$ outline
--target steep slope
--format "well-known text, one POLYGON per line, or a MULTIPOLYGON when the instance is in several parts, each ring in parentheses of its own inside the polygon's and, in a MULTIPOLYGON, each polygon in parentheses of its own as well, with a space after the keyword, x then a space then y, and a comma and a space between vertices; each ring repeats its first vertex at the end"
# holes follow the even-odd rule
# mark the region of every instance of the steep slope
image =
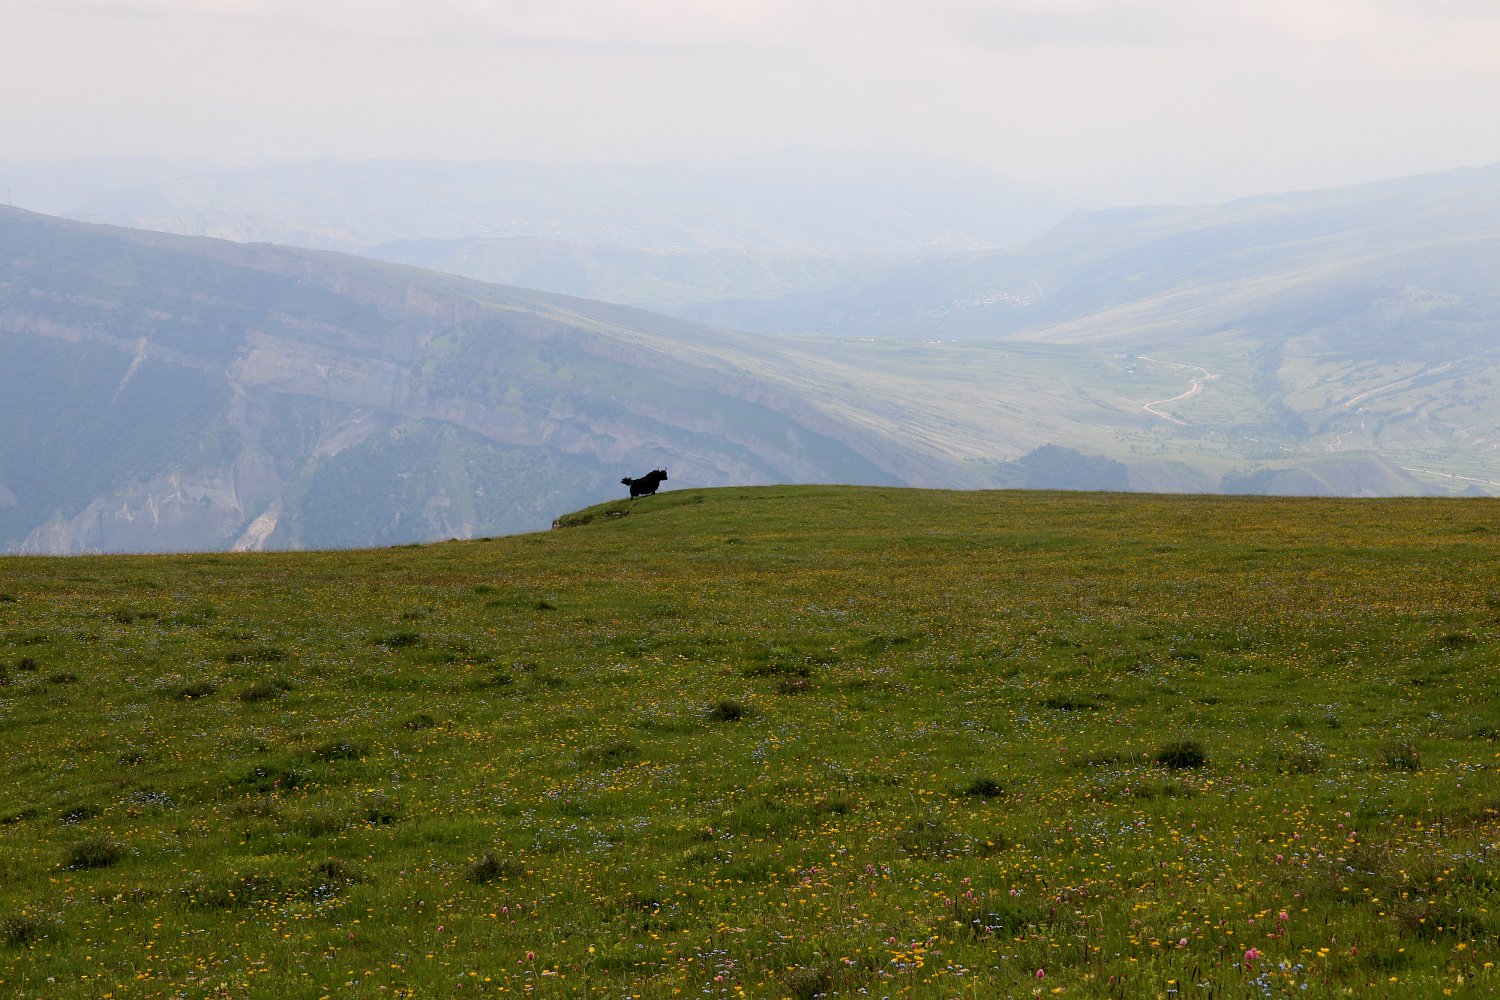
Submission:
POLYGON ((623 308, 507 289, 339 255, 97 227, 0 209, 0 423, 0 547, 41 552, 356 545, 523 530, 546 524, 558 510, 616 492, 618 477, 665 465, 682 485, 798 480, 896 482, 926 463, 808 404, 754 368, 759 350, 754 340, 623 308))

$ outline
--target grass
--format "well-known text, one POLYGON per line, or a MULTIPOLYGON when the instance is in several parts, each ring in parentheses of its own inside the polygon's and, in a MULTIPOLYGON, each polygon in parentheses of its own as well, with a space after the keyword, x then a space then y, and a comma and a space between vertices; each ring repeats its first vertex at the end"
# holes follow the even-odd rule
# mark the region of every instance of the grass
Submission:
POLYGON ((576 526, 537 535, 362 552, 0 560, 0 750, 0 995, 60 997, 291 996, 1032 996, 1478 996, 1496 992, 1500 926, 1500 747, 1497 743, 1500 562, 1499 504, 1485 500, 1356 501, 938 492, 830 487, 678 491, 580 512, 576 526))

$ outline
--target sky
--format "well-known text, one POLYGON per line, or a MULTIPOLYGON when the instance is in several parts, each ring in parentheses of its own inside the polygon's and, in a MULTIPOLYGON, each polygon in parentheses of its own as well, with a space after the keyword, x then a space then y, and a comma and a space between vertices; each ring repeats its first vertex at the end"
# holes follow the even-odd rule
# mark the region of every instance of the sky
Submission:
POLYGON ((617 162, 706 161, 805 145, 834 151, 915 153, 990 168, 1014 179, 1043 182, 1081 206, 1208 202, 1273 191, 1316 188, 1500 161, 1500 2, 1491 0, 508 0, 0 0, 0 161, 153 156, 229 161, 386 158, 617 162))

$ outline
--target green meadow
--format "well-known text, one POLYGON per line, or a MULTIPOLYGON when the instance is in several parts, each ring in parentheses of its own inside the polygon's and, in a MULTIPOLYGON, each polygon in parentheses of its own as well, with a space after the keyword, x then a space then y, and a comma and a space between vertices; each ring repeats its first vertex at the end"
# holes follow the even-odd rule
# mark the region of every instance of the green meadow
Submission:
POLYGON ((1031 997, 1486 996, 1500 989, 1500 501, 1334 500, 773 487, 674 492, 586 509, 545 534, 368 551, 0 560, 0 995, 32 997, 1031 997))

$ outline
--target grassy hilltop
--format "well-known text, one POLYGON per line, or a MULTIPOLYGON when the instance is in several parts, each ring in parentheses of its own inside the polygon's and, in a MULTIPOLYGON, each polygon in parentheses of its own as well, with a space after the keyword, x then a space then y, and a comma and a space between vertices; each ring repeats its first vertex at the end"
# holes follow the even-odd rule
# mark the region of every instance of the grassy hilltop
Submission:
POLYGON ((1336 501, 786 487, 675 492, 592 508, 547 534, 358 552, 0 560, 0 994, 41 997, 598 995, 611 997, 1014 996, 1475 996, 1498 990, 1500 768, 1500 501, 1336 501))

